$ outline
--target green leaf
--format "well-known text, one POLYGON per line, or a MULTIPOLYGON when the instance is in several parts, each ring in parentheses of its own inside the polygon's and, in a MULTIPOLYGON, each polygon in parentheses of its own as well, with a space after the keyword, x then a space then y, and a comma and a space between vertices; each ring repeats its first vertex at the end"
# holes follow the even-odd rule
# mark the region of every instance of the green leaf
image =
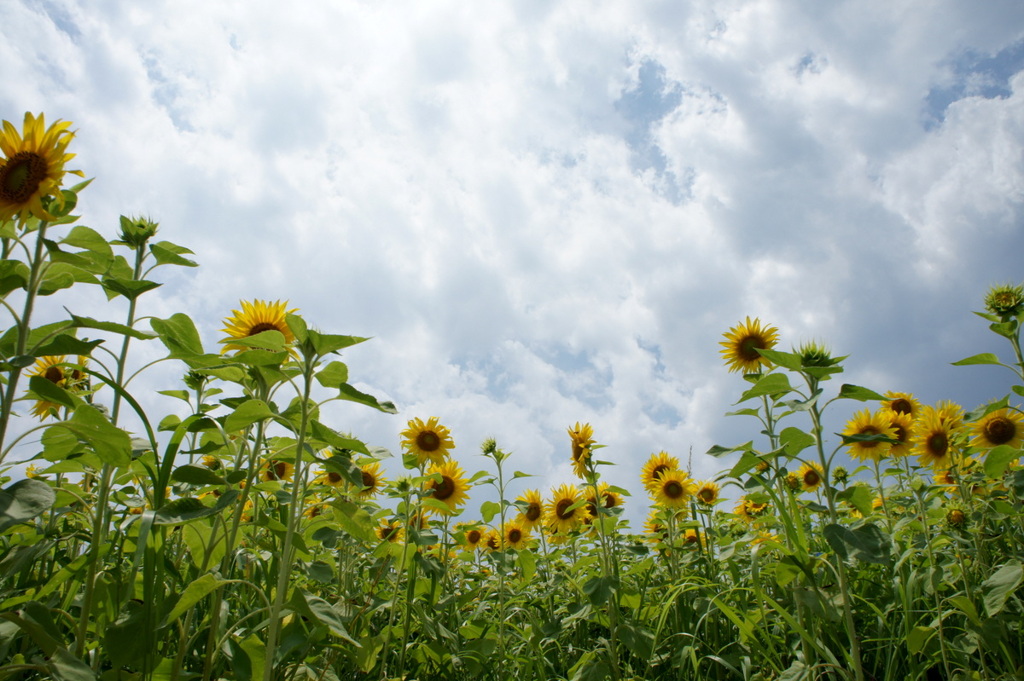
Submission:
POLYGON ((927 642, 934 636, 936 629, 926 626, 916 626, 906 637, 907 648, 911 654, 916 655, 923 651, 927 642))
POLYGON ((114 622, 108 624, 104 632, 103 645, 113 665, 120 667, 132 665, 137 665, 143 661, 149 652, 150 636, 140 635, 140 631, 146 631, 148 622, 147 608, 138 602, 130 600, 125 603, 124 608, 125 613, 114 622))
POLYGON ((885 565, 890 563, 891 538, 873 523, 866 523, 852 530, 837 524, 829 524, 823 530, 826 540, 838 554, 844 558, 851 556, 859 560, 866 562, 885 565), (847 547, 852 550, 848 552, 847 547))
POLYGON ((308 330, 308 337, 318 355, 323 356, 337 351, 369 340, 369 338, 342 335, 322 334, 314 330, 308 330))
POLYGON ((165 627, 177 620, 184 613, 208 595, 228 581, 208 573, 191 582, 185 589, 173 608, 167 615, 158 627, 165 627))
POLYGON ((112 277, 104 277, 102 281, 102 285, 105 290, 114 294, 123 296, 129 300, 134 300, 144 293, 162 285, 157 282, 142 280, 123 279, 112 277))
POLYGON ((189 498, 178 499, 168 503, 155 512, 153 525, 178 525, 194 521, 203 518, 218 514, 235 502, 240 493, 237 489, 230 489, 223 493, 213 507, 206 507, 199 499, 189 498))
POLYGON ((799 354, 757 348, 759 354, 778 366, 794 371, 798 371, 802 369, 802 360, 799 354))
POLYGON ((32 353, 39 356, 76 355, 87 356, 98 346, 104 341, 100 340, 83 340, 67 334, 59 334, 44 345, 34 348, 32 353))
POLYGON ((490 523, 493 519, 501 510, 500 504, 492 501, 484 501, 480 507, 480 512, 484 523, 490 523))
POLYGON ((114 255, 110 245, 104 237, 93 229, 83 225, 79 225, 72 228, 66 236, 60 240, 60 243, 66 245, 87 250, 103 256, 108 259, 114 255))
POLYGON ((150 319, 150 325, 170 352, 170 356, 176 358, 184 358, 193 357, 204 353, 200 336, 191 317, 180 312, 167 319, 150 319))
POLYGON ((56 494, 50 486, 44 482, 30 478, 17 481, 0 492, 0 533, 12 526, 30 520, 42 514, 52 507, 56 498, 56 494))
POLYGON ((607 602, 612 596, 614 592, 618 587, 618 579, 611 576, 596 576, 591 578, 583 584, 582 589, 583 593, 587 595, 592 605, 596 606, 600 606, 607 602))
POLYGON ((317 373, 315 375, 316 380, 323 386, 327 388, 337 388, 347 382, 349 374, 347 365, 339 361, 332 361, 317 373))
POLYGON ((989 353, 981 353, 952 363, 953 366, 960 366, 984 364, 996 365, 1000 365, 1001 363, 999 359, 995 354, 989 353))
POLYGON ((281 332, 274 329, 264 331, 242 338, 230 338, 221 340, 220 344, 229 344, 233 346, 238 346, 272 351, 277 352, 281 352, 286 350, 285 337, 281 332))
POLYGON ((14 260, 0 260, 0 296, 4 296, 14 290, 25 288, 28 282, 30 271, 28 267, 20 261, 14 260))
POLYGON ((356 646, 360 645, 349 634, 345 628, 343 618, 340 612, 331 606, 328 602, 301 589, 296 589, 289 603, 296 612, 324 625, 335 636, 356 646))
POLYGON ((786 374, 778 373, 770 373, 763 376, 749 389, 743 393, 737 404, 755 397, 780 395, 790 392, 792 389, 786 374))
POLYGON ((861 485, 853 485, 837 493, 836 497, 838 501, 843 501, 854 507, 865 517, 870 515, 872 511, 873 494, 867 486, 861 485))
POLYGON ((146 340, 156 337, 152 334, 138 330, 125 325, 116 323, 99 321, 88 317, 80 317, 72 314, 70 323, 73 328, 90 328, 119 334, 142 340, 146 340))
POLYGON ((257 422, 272 418, 275 415, 265 401, 254 399, 250 399, 243 403, 225 418, 224 427, 225 431, 230 432, 234 432, 242 430, 257 422))
POLYGON ((96 408, 88 404, 80 404, 76 409, 71 419, 58 425, 68 429, 89 446, 103 462, 118 468, 127 466, 131 460, 131 438, 127 432, 115 426, 96 408))
POLYGON ((341 399, 358 403, 374 408, 384 413, 397 414, 397 409, 393 403, 389 401, 379 401, 374 397, 361 392, 347 383, 343 383, 339 388, 339 396, 341 399))
POLYGON ((1020 585, 1024 576, 1024 569, 1020 562, 1014 561, 1001 567, 981 584, 985 609, 989 616, 993 617, 1003 610, 1009 597, 1020 585))
POLYGON ((182 253, 192 253, 192 251, 166 241, 150 244, 150 250, 159 265, 168 264, 189 267, 198 267, 197 263, 180 255, 182 253))
POLYGON ((59 647, 46 659, 46 666, 52 678, 58 681, 95 681, 96 677, 91 668, 81 660, 77 658, 65 648, 59 647))
POLYGON ((787 455, 791 457, 795 457, 805 449, 815 443, 815 438, 798 428, 792 427, 786 427, 780 434, 780 441, 787 455))
POLYGON ((988 452, 985 458, 984 465, 984 469, 987 476, 992 479, 998 479, 1002 478, 1010 463, 1020 458, 1024 452, 1023 450, 1006 445, 999 445, 988 452))
POLYGON ((332 447, 341 450, 348 450, 369 456, 372 455, 365 444, 359 440, 349 437, 343 435, 314 419, 310 421, 310 431, 315 438, 322 441, 332 447))
POLYGON ((75 407, 76 402, 74 397, 70 393, 54 383, 40 375, 32 375, 29 380, 29 388, 39 399, 72 409, 75 407))
POLYGON ((186 464, 179 467, 172 472, 171 478, 176 481, 194 485, 222 485, 226 484, 224 478, 205 466, 190 464, 186 464))
POLYGON ((53 263, 48 267, 38 290, 39 296, 48 296, 60 290, 72 287, 77 280, 95 280, 92 276, 76 267, 62 263, 53 263))
POLYGON ((713 445, 707 452, 707 454, 716 458, 721 456, 739 451, 750 451, 753 447, 753 441, 748 442, 738 446, 730 448, 726 448, 719 445, 713 445))
POLYGON ((838 398, 852 399, 860 401, 879 400, 884 400, 885 396, 864 387, 848 384, 843 384, 839 390, 838 398))

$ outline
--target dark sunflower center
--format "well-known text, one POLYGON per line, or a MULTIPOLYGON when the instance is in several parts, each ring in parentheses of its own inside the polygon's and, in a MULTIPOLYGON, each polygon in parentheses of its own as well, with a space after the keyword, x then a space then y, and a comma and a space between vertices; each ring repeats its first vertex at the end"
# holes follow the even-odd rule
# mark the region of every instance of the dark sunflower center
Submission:
POLYGON ((912 414, 912 405, 910 401, 904 398, 899 398, 892 401, 890 405, 891 410, 897 413, 908 414, 912 414))
POLYGON ((397 532, 397 528, 393 526, 386 526, 381 529, 381 538, 385 540, 391 539, 397 532))
POLYGON ((433 497, 440 501, 444 501, 450 498, 455 492, 456 488, 453 479, 447 476, 442 476, 442 480, 438 483, 434 483, 434 490, 433 497))
MULTIPOLYGON (((335 485, 341 482, 342 477, 339 473, 332 471, 327 473, 326 479, 330 484, 335 485)), ((365 481, 365 476, 364 479, 364 484, 366 484, 365 481)))
MULTIPOLYGON (((880 431, 872 426, 867 426, 860 431, 860 434, 869 436, 874 435, 879 435, 880 431)), ((879 445, 879 441, 865 441, 859 443, 862 448, 873 448, 879 445)))
POLYGON ((760 336, 752 335, 744 338, 738 343, 737 353, 741 359, 749 362, 761 359, 761 355, 757 351, 758 348, 764 349, 766 345, 765 341, 760 336))
POLYGON ((509 530, 508 539, 509 543, 514 544, 519 542, 522 538, 522 531, 517 528, 513 528, 509 530))
POLYGON ((987 440, 995 445, 1000 445, 1011 441, 1016 436, 1016 425, 1012 420, 1004 417, 997 417, 988 421, 984 428, 984 433, 987 440))
POLYGON ((652 479, 657 480, 660 475, 667 470, 670 470, 671 466, 664 464, 659 464, 653 468, 652 473, 652 479))
POLYGON ((415 441, 418 448, 424 452, 433 452, 438 450, 441 445, 441 439, 434 431, 423 431, 418 434, 415 441))
POLYGON ((575 512, 575 509, 571 510, 567 510, 575 503, 572 499, 562 499, 557 502, 556 507, 556 514, 559 519, 566 520, 572 518, 575 512))
POLYGON ((894 439, 898 440, 901 444, 907 442, 908 434, 907 430, 901 425, 894 425, 895 432, 894 439))
POLYGON ((474 545, 480 542, 482 536, 480 530, 471 530, 466 533, 466 538, 468 543, 474 545))
POLYGON ((948 439, 945 433, 939 432, 931 434, 927 439, 926 444, 927 449, 934 457, 940 457, 945 456, 948 446, 948 439))
POLYGON ((687 533, 685 540, 686 543, 697 543, 699 538, 695 531, 692 533, 687 533))
POLYGON ((273 330, 281 331, 275 323, 263 322, 252 326, 247 335, 252 336, 266 331, 273 330))
POLYGON ((702 488, 698 493, 698 497, 703 503, 708 504, 712 503, 715 499, 715 494, 714 490, 707 488, 702 488))
POLYGON ((55 384, 59 384, 64 378, 64 373, 58 366, 52 366, 47 368, 43 376, 47 380, 55 384))
POLYGON ((574 443, 573 446, 572 456, 574 460, 578 461, 582 458, 585 458, 588 451, 585 447, 578 443, 574 443))
POLYGON ((966 518, 965 514, 962 510, 958 509, 952 509, 947 515, 948 522, 952 525, 957 526, 964 524, 966 518))
POLYGON ((617 505, 616 500, 614 496, 610 494, 606 494, 604 497, 604 507, 607 509, 613 508, 617 505))
POLYGON ((27 202, 37 190, 47 174, 48 166, 44 158, 33 152, 22 151, 9 158, 0 170, 0 197, 9 202, 18 204, 27 202))
MULTIPOLYGON (((366 471, 362 471, 361 475, 362 483, 364 487, 374 487, 376 483, 375 477, 370 473, 366 471)), ((339 481, 341 476, 335 473, 331 473, 329 476, 333 482, 337 482, 334 477, 336 475, 339 481)))
POLYGON ((678 481, 672 480, 663 485, 663 492, 665 496, 671 499, 678 499, 682 497, 684 493, 684 488, 678 481))
POLYGON ((542 509, 540 505, 536 503, 530 503, 524 515, 529 521, 534 522, 540 518, 542 513, 542 509))
POLYGON ((811 487, 818 485, 820 481, 820 476, 816 470, 810 469, 805 472, 803 477, 803 481, 806 486, 811 487))
POLYGON ((272 471, 275 478, 279 480, 285 478, 287 474, 287 464, 284 462, 275 462, 272 466, 272 471))
POLYGON ((499 549, 498 539, 493 536, 488 538, 487 545, 490 549, 495 550, 499 549))

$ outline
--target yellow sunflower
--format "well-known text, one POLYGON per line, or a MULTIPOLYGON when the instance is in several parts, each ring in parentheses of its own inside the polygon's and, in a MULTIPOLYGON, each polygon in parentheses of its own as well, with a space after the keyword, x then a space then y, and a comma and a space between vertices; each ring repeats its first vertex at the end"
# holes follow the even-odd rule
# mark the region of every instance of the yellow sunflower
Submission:
POLYGON ((595 443, 593 436, 593 430, 589 423, 581 425, 578 421, 575 426, 566 430, 570 436, 572 445, 572 463, 575 474, 582 479, 586 478, 587 463, 591 456, 592 448, 595 443))
POLYGON ((803 491, 814 491, 823 483, 823 470, 820 464, 809 462, 804 464, 798 469, 797 474, 800 480, 803 491))
POLYGON ((485 539, 485 533, 478 524, 461 524, 456 527, 456 533, 461 532, 463 539, 460 543, 467 551, 474 551, 480 548, 485 539))
POLYGON ((527 490, 515 500, 526 507, 520 506, 520 512, 515 521, 525 529, 531 529, 543 522, 543 501, 538 489, 527 490))
POLYGON ((484 539, 484 546, 487 550, 492 552, 502 550, 502 536, 496 530, 490 530, 484 539))
POLYGON ((400 543, 404 537, 404 529, 400 521, 397 520, 383 521, 376 529, 376 535, 382 541, 387 541, 393 543, 400 543))
POLYGON ((647 540, 655 544, 662 543, 667 540, 668 529, 663 519, 662 519, 660 510, 656 508, 652 508, 649 513, 644 525, 644 531, 647 536, 647 540))
POLYGON ((400 444, 416 457, 418 464, 422 465, 428 462, 439 464, 447 458, 449 450, 455 447, 448 428, 439 424, 438 417, 430 417, 425 424, 420 418, 414 418, 408 422, 408 428, 399 434, 404 438, 400 444))
POLYGON ((926 405, 922 410, 922 414, 917 426, 913 442, 914 446, 912 453, 918 457, 921 466, 932 466, 937 469, 948 469, 952 461, 953 441, 960 428, 960 423, 956 416, 956 410, 945 403, 936 408, 926 405))
POLYGON ((712 506, 717 502, 720 492, 720 487, 716 482, 706 480, 698 483, 695 494, 697 502, 704 506, 712 506))
POLYGON ((551 500, 548 505, 547 510, 546 524, 553 534, 565 534, 582 524, 584 520, 591 517, 585 503, 573 509, 572 506, 582 499, 579 489, 572 485, 564 484, 552 491, 551 500))
POLYGON ((720 351, 730 372, 756 373, 760 371, 762 367, 770 366, 770 362, 758 353, 759 349, 772 349, 778 341, 778 328, 770 326, 762 326, 760 320, 755 318, 752 322, 748 315, 744 323, 732 328, 724 336, 726 340, 719 343, 725 348, 720 351))
POLYGON ((372 462, 361 466, 362 488, 358 493, 359 498, 368 498, 376 494, 382 489, 386 482, 382 474, 379 462, 372 462))
MULTIPOLYGON (((39 376, 64 389, 74 394, 83 392, 89 388, 88 375, 81 370, 87 363, 87 358, 83 356, 77 356, 77 366, 69 362, 66 355, 59 356, 45 356, 38 358, 32 369, 27 372, 27 376, 39 376)), ((31 413, 40 420, 44 420, 48 417, 56 417, 63 405, 40 399, 35 402, 31 413)))
POLYGON ((221 341, 224 345, 222 354, 232 350, 244 351, 251 348, 232 343, 232 340, 245 338, 270 330, 279 331, 284 337, 287 346, 295 342, 295 338, 286 322, 286 315, 297 311, 297 308, 287 309, 287 301, 270 302, 257 299, 251 302, 241 301, 242 310, 232 310, 234 316, 224 319, 225 327, 223 331, 229 336, 221 341))
POLYGON ((1015 410, 1005 408, 990 413, 972 425, 972 433, 971 446, 988 449, 1001 445, 1007 445, 1019 449, 1024 439, 1024 424, 1020 413, 1015 410))
POLYGON ((887 391, 885 394, 886 399, 880 402, 880 406, 885 409, 888 409, 894 412, 904 414, 909 414, 912 419, 917 418, 921 410, 921 404, 912 394, 903 392, 887 391))
POLYGON ((656 454, 652 454, 644 465, 641 471, 641 481, 645 488, 650 492, 654 490, 657 485, 659 476, 664 472, 670 470, 677 470, 679 467, 679 461, 677 457, 669 455, 666 451, 662 451, 656 454))
POLYGON ((696 486, 686 472, 678 470, 670 470, 662 473, 658 479, 656 487, 653 492, 654 500, 661 506, 674 509, 685 507, 696 490, 696 486))
MULTIPOLYGON (((609 490, 610 485, 605 482, 599 482, 597 492, 602 499, 601 504, 605 509, 610 509, 622 506, 623 502, 623 498, 621 494, 609 490)), ((592 518, 598 518, 598 510, 594 487, 591 485, 586 486, 587 508, 592 518)))
POLYGON ((957 486, 957 480, 952 470, 945 469, 941 469, 934 472, 933 479, 936 485, 945 486, 957 486))
POLYGON ((259 479, 263 481, 282 481, 291 480, 294 472, 294 465, 288 462, 275 460, 270 460, 265 463, 259 479))
POLYGON ((751 500, 744 497, 739 502, 735 509, 734 513, 747 522, 752 522, 758 518, 766 514, 768 510, 768 504, 751 500))
MULTIPOLYGON (((891 412, 884 410, 877 411, 873 414, 866 409, 856 413, 853 419, 847 423, 846 427, 842 434, 846 436, 884 436, 895 439, 896 432, 892 425, 891 412)), ((850 455, 859 460, 868 460, 879 461, 889 454, 892 445, 886 441, 875 440, 873 441, 854 441, 847 444, 850 450, 850 455)))
POLYGON ((530 531, 515 522, 505 524, 503 533, 503 537, 506 547, 518 550, 527 548, 530 531))
POLYGON ((685 529, 683 540, 685 544, 696 544, 699 546, 702 542, 701 536, 698 530, 694 528, 685 529))
POLYGON ((323 470, 317 477, 315 481, 316 483, 335 488, 339 488, 345 486, 345 478, 339 472, 328 470, 323 470))
POLYGON ((50 221, 57 219, 43 205, 43 197, 53 197, 60 208, 64 207, 64 198, 59 190, 65 173, 69 172, 81 176, 81 170, 66 171, 64 165, 75 156, 65 151, 75 134, 69 130, 71 123, 58 120, 46 129, 43 113, 36 117, 26 112, 21 134, 9 121, 3 120, 3 131, 0 135, 0 149, 5 157, 0 168, 0 222, 11 220, 20 215, 24 218, 30 214, 41 220, 50 221))
POLYGON ((887 410, 894 430, 894 437, 899 443, 891 444, 890 453, 891 457, 900 457, 909 455, 912 449, 912 442, 914 434, 914 419, 910 413, 887 410))
POLYGON ((440 464, 434 464, 427 471, 428 475, 440 476, 440 480, 434 480, 426 482, 426 489, 431 490, 427 497, 441 502, 445 505, 445 509, 436 508, 437 512, 446 515, 453 515, 459 512, 459 508, 468 500, 469 485, 462 470, 455 461, 450 460, 440 464))

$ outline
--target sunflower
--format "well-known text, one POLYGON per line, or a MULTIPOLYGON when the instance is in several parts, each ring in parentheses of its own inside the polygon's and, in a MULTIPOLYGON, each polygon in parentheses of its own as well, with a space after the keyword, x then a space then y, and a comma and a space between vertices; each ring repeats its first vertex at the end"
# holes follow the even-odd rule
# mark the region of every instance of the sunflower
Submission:
POLYGON ((912 449, 912 442, 914 434, 914 419, 910 413, 887 410, 894 431, 894 439, 898 441, 897 443, 892 443, 889 453, 892 457, 900 457, 909 455, 912 449))
POLYGON ((751 500, 743 496, 737 505, 734 512, 744 520, 748 522, 752 522, 763 515, 768 511, 768 504, 751 500))
POLYGON ((1010 284, 1003 284, 991 287, 985 298, 985 306, 992 313, 998 315, 1005 321, 1009 318, 1019 315, 1024 309, 1024 287, 1010 284))
POLYGON ((586 479, 586 472, 587 464, 591 456, 592 448, 595 443, 593 436, 593 430, 589 423, 581 425, 578 421, 575 426, 566 430, 570 436, 572 445, 572 463, 575 474, 582 479, 586 479))
POLYGON ((814 491, 823 483, 823 471, 822 466, 816 463, 810 462, 804 464, 798 469, 797 474, 800 479, 802 489, 805 491, 814 491))
POLYGON ((582 499, 579 489, 574 485, 564 484, 552 491, 551 500, 548 505, 547 510, 546 525, 553 534, 565 534, 574 529, 591 516, 585 504, 571 508, 582 499))
POLYGON ((959 530, 963 529, 967 524, 968 519, 965 507, 957 502, 951 502, 945 512, 944 517, 945 523, 950 529, 959 530))
POLYGON ((936 408, 929 406, 924 406, 913 441, 914 445, 913 454, 917 456, 921 466, 930 466, 937 469, 949 469, 952 460, 953 440, 960 430, 960 423, 956 416, 956 410, 945 404, 936 408))
MULTIPOLYGON (((601 506, 606 509, 610 509, 622 506, 623 502, 622 494, 609 490, 610 485, 605 482, 600 482, 597 489, 597 493, 601 498, 601 506)), ((587 508, 592 518, 597 518, 599 515, 594 487, 591 485, 586 486, 587 508)))
POLYGON ((474 551, 480 548, 485 539, 484 531, 476 524, 461 524, 456 527, 456 533, 461 532, 463 539, 460 543, 467 551, 474 551))
POLYGON ((707 480, 697 483, 695 495, 697 502, 704 506, 711 506, 715 504, 719 497, 720 487, 716 482, 707 480))
POLYGON ((317 503, 309 506, 304 510, 303 514, 306 518, 313 519, 323 514, 325 505, 321 503, 317 503))
POLYGON ((1007 445, 1014 448, 1020 448, 1024 438, 1024 426, 1020 413, 1015 410, 1004 408, 990 413, 972 425, 973 437, 971 441, 972 446, 988 449, 1001 445, 1007 445))
POLYGON ((324 469, 317 477, 315 481, 316 483, 335 488, 339 488, 345 486, 345 478, 338 472, 324 469))
POLYGON ((936 485, 945 486, 957 486, 957 480, 952 470, 942 469, 935 472, 933 476, 933 479, 936 485))
POLYGON ((683 540, 685 544, 695 544, 699 545, 703 542, 699 532, 696 528, 690 528, 685 530, 683 540))
POLYGON ((496 530, 490 530, 484 539, 484 545, 487 550, 493 552, 502 550, 502 536, 496 530))
POLYGON ((260 477, 262 481, 280 481, 291 480, 294 472, 294 465, 288 462, 275 460, 269 460, 266 463, 260 477))
MULTIPOLYGON (((873 414, 866 409, 856 413, 853 419, 849 421, 842 435, 847 436, 883 436, 895 439, 896 432, 892 425, 891 412, 886 410, 879 410, 873 414)), ((852 457, 861 460, 869 460, 878 461, 888 455, 892 445, 887 442, 879 440, 869 440, 867 441, 854 441, 847 443, 852 457)))
POLYGON ((514 521, 505 525, 503 533, 504 544, 509 548, 519 550, 527 548, 530 531, 514 521))
POLYGON ((668 537, 668 530, 662 517, 659 509, 652 508, 649 513, 644 525, 644 530, 647 537, 648 541, 657 544, 665 542, 668 537))
POLYGON ((75 156, 66 153, 66 149, 75 134, 69 130, 70 122, 57 121, 46 129, 43 113, 36 117, 27 112, 24 118, 23 130, 21 134, 9 121, 3 120, 3 131, 0 135, 0 150, 6 158, 0 166, 0 222, 13 219, 20 214, 23 218, 30 214, 41 220, 51 221, 57 219, 43 205, 44 197, 52 196, 61 209, 64 205, 64 198, 59 190, 64 174, 68 172, 82 176, 79 170, 66 171, 64 165, 75 156))
MULTIPOLYGON (((233 316, 224 320, 225 326, 223 330, 229 337, 221 341, 224 345, 221 352, 225 353, 232 349, 242 351, 248 350, 252 348, 230 342, 236 339, 242 339, 270 330, 279 331, 284 337, 286 345, 290 345, 295 342, 295 337, 286 322, 286 315, 296 312, 297 308, 287 310, 288 301, 269 302, 257 299, 253 301, 240 301, 242 311, 232 310, 233 316)), ((295 355, 294 348, 290 352, 295 355)))
POLYGON ((201 464, 205 467, 212 470, 217 470, 221 469, 223 465, 220 459, 213 455, 204 455, 201 459, 201 464))
POLYGON ((696 486, 686 472, 678 470, 670 470, 662 473, 658 479, 657 485, 653 491, 655 502, 664 507, 674 509, 685 507, 691 497, 696 491, 696 486))
POLYGON ((921 404, 911 393, 888 391, 884 394, 886 399, 880 402, 881 408, 890 410, 897 413, 909 414, 913 418, 917 418, 921 410, 921 404))
POLYGON ((791 491, 795 492, 800 490, 802 486, 801 477, 795 472, 789 471, 785 477, 785 486, 791 491))
POLYGON ((380 491, 386 483, 381 471, 379 462, 374 461, 361 466, 362 489, 358 492, 358 496, 363 499, 371 497, 380 491))
POLYGON ((427 496, 443 503, 446 508, 442 509, 435 507, 438 512, 444 515, 453 515, 459 512, 459 508, 468 500, 469 485, 462 470, 455 461, 450 460, 440 464, 434 464, 427 471, 428 475, 440 476, 440 480, 433 480, 426 483, 427 490, 432 490, 427 496))
MULTIPOLYGON (((87 363, 87 358, 83 356, 78 356, 77 366, 68 363, 67 355, 43 356, 38 358, 32 369, 28 372, 28 376, 39 376, 72 393, 81 393, 88 389, 88 376, 78 367, 84 367, 87 363)), ((35 402, 31 411, 34 416, 41 420, 58 414, 63 405, 40 399, 35 402)))
POLYGON ((404 530, 401 523, 397 520, 383 521, 376 529, 376 535, 382 541, 387 541, 393 543, 398 543, 402 541, 404 537, 404 530))
POLYGON ((664 472, 670 470, 677 470, 679 467, 679 460, 674 456, 669 455, 666 451, 661 451, 656 454, 652 454, 644 465, 641 471, 641 482, 650 493, 655 489, 660 475, 664 472))
POLYGON ((515 521, 525 529, 530 529, 542 523, 543 519, 543 501, 538 489, 527 490, 516 499, 521 510, 515 521))
POLYGON ((408 422, 408 428, 399 434, 404 438, 401 443, 411 454, 415 455, 419 465, 423 465, 428 462, 435 464, 439 464, 447 458, 449 450, 455 447, 448 428, 439 424, 437 417, 430 417, 425 424, 420 418, 414 418, 408 422))
POLYGON ((770 366, 770 362, 759 354, 758 350, 772 349, 778 341, 778 329, 771 326, 761 326, 760 320, 755 318, 752 322, 748 315, 744 323, 732 328, 724 336, 726 340, 719 343, 725 348, 720 351, 726 362, 729 372, 755 373, 760 371, 762 367, 770 366))

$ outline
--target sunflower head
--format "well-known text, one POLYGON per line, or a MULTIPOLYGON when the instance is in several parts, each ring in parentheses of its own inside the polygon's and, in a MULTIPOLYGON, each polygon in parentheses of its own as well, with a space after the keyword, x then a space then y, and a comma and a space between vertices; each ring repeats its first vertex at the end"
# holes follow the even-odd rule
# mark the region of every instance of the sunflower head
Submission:
POLYGON ((1024 441, 1024 421, 1019 412, 1013 409, 1003 408, 992 412, 986 415, 973 424, 971 446, 988 449, 1001 445, 1007 445, 1019 449, 1024 441))
POLYGON ((527 548, 530 531, 515 522, 505 524, 503 535, 504 542, 507 547, 518 550, 527 548))
POLYGON ((583 524, 586 519, 590 518, 590 513, 585 503, 576 506, 582 499, 579 489, 574 485, 563 484, 552 491, 551 499, 547 508, 546 526, 555 534, 565 534, 583 524))
POLYGON ((159 224, 148 218, 142 217, 135 217, 131 218, 124 216, 120 216, 120 240, 134 250, 141 248, 154 236, 158 230, 159 224))
POLYGON ((383 521, 376 529, 377 537, 382 541, 386 541, 392 543, 400 543, 404 537, 404 529, 400 521, 397 520, 383 521))
POLYGON ((915 431, 912 454, 917 455, 921 466, 930 466, 937 469, 948 469, 951 465, 953 455, 956 451, 956 440, 962 428, 962 410, 951 403, 941 403, 937 407, 925 406, 915 431))
POLYGON ((801 357, 801 363, 804 368, 826 368, 831 367, 838 363, 841 359, 833 356, 831 350, 823 344, 816 341, 808 341, 803 343, 793 351, 801 357))
POLYGON ((64 174, 68 172, 82 176, 81 170, 67 171, 64 165, 75 156, 65 151, 75 134, 69 130, 71 123, 58 120, 47 129, 42 113, 38 117, 26 112, 21 133, 9 121, 3 120, 3 131, 0 135, 0 150, 5 158, 0 166, 0 222, 30 215, 49 222, 58 218, 49 211, 55 203, 58 211, 63 210, 65 201, 60 189, 64 174))
POLYGON ((804 491, 816 491, 823 481, 823 471, 822 466, 816 463, 810 462, 802 465, 797 474, 800 480, 801 486, 804 491))
POLYGON ((677 470, 680 466, 678 458, 669 454, 665 451, 661 451, 656 454, 652 454, 642 468, 641 473, 641 482, 650 493, 656 488, 659 477, 665 472, 671 470, 677 470))
POLYGON ((291 480, 294 472, 294 465, 288 462, 276 460, 270 460, 265 463, 260 479, 267 482, 274 481, 286 481, 291 480))
POLYGON ((921 408, 920 402, 915 398, 913 394, 901 392, 887 391, 885 394, 885 400, 881 401, 880 406, 893 412, 907 414, 913 419, 919 415, 921 408))
POLYGON ((649 513, 644 525, 644 529, 647 540, 655 544, 664 543, 668 537, 668 529, 665 522, 662 517, 660 509, 652 508, 649 513))
POLYGON ((469 485, 462 470, 455 461, 449 460, 443 463, 432 465, 427 472, 431 478, 426 483, 427 497, 441 503, 430 507, 443 515, 453 515, 458 513, 460 508, 468 499, 469 485))
POLYGON ((843 466, 836 466, 832 471, 832 479, 837 484, 846 484, 849 479, 849 471, 843 466))
POLYGON ((269 331, 277 331, 283 335, 285 345, 290 348, 291 355, 296 357, 294 349, 290 347, 296 339, 286 322, 286 315, 297 312, 297 308, 287 309, 287 301, 270 302, 257 299, 251 302, 241 301, 242 310, 232 310, 233 316, 224 320, 227 338, 220 341, 223 345, 222 354, 232 350, 245 351, 253 348, 232 342, 269 331))
POLYGON ((517 505, 520 509, 520 512, 515 521, 526 529, 531 529, 536 526, 542 524, 544 508, 542 499, 539 490, 534 489, 526 491, 516 499, 517 505))
POLYGON ((431 417, 425 422, 418 418, 414 418, 408 422, 408 428, 399 434, 404 438, 400 444, 411 454, 415 456, 418 465, 422 466, 428 462, 435 464, 441 464, 447 457, 449 451, 455 447, 448 428, 440 424, 437 417, 431 417))
POLYGON ((697 483, 696 491, 694 496, 699 504, 709 507, 713 505, 718 501, 720 492, 720 486, 714 481, 707 480, 697 483))
POLYGON ((1024 309, 1024 286, 1005 284, 991 287, 985 297, 985 307, 992 313, 1005 319, 1019 315, 1024 309))
POLYGON ((883 438, 895 439, 896 432, 892 425, 892 419, 888 410, 879 410, 873 414, 868 410, 862 410, 856 414, 852 420, 848 422, 842 434, 847 440, 846 444, 850 450, 850 455, 859 460, 868 460, 879 461, 889 454, 892 444, 883 438))
MULTIPOLYGON (((88 359, 83 356, 78 356, 77 365, 69 362, 66 355, 59 356, 45 356, 38 358, 32 369, 27 372, 29 377, 38 376, 73 394, 81 394, 89 390, 89 384, 88 375, 80 368, 86 366, 88 359)), ((63 405, 40 399, 32 407, 32 414, 41 420, 54 416, 59 413, 63 405)))
POLYGON ((788 472, 785 478, 786 487, 791 491, 795 492, 801 490, 801 479, 797 472, 788 472))
POLYGON ((778 329, 771 326, 762 326, 760 320, 756 318, 752 321, 748 316, 744 322, 730 329, 724 336, 725 340, 719 343, 723 346, 721 352, 729 372, 757 373, 764 367, 769 367, 771 363, 757 351, 772 349, 778 341, 778 329))
POLYGON ((948 502, 945 506, 944 521, 948 528, 955 530, 961 530, 965 528, 968 522, 967 509, 959 502, 948 502))
POLYGON ((656 503, 666 508, 673 509, 684 508, 696 491, 696 486, 685 471, 677 470, 670 470, 661 474, 654 490, 654 496, 656 503))
POLYGON ((375 461, 361 466, 362 489, 358 493, 359 497, 365 499, 371 497, 379 492, 386 483, 381 470, 380 464, 375 461))
POLYGON ((593 437, 593 430, 590 424, 581 425, 578 421, 574 426, 567 430, 571 440, 571 458, 574 471, 578 478, 586 479, 587 467, 595 441, 593 437))
POLYGON ((477 524, 461 524, 456 527, 456 534, 462 537, 460 544, 468 551, 475 551, 480 548, 485 539, 485 531, 477 524))
POLYGON ((324 469, 316 478, 315 482, 334 488, 340 488, 344 486, 346 481, 343 475, 333 470, 324 469))
POLYGON ((897 442, 891 443, 890 454, 893 457, 900 457, 909 455, 912 449, 912 442, 914 435, 914 426, 915 422, 910 413, 891 411, 883 408, 883 411, 887 411, 889 416, 894 433, 893 437, 897 442))
POLYGON ((768 502, 758 502, 750 498, 742 497, 735 508, 735 513, 746 522, 752 522, 766 514, 768 510, 768 502))

